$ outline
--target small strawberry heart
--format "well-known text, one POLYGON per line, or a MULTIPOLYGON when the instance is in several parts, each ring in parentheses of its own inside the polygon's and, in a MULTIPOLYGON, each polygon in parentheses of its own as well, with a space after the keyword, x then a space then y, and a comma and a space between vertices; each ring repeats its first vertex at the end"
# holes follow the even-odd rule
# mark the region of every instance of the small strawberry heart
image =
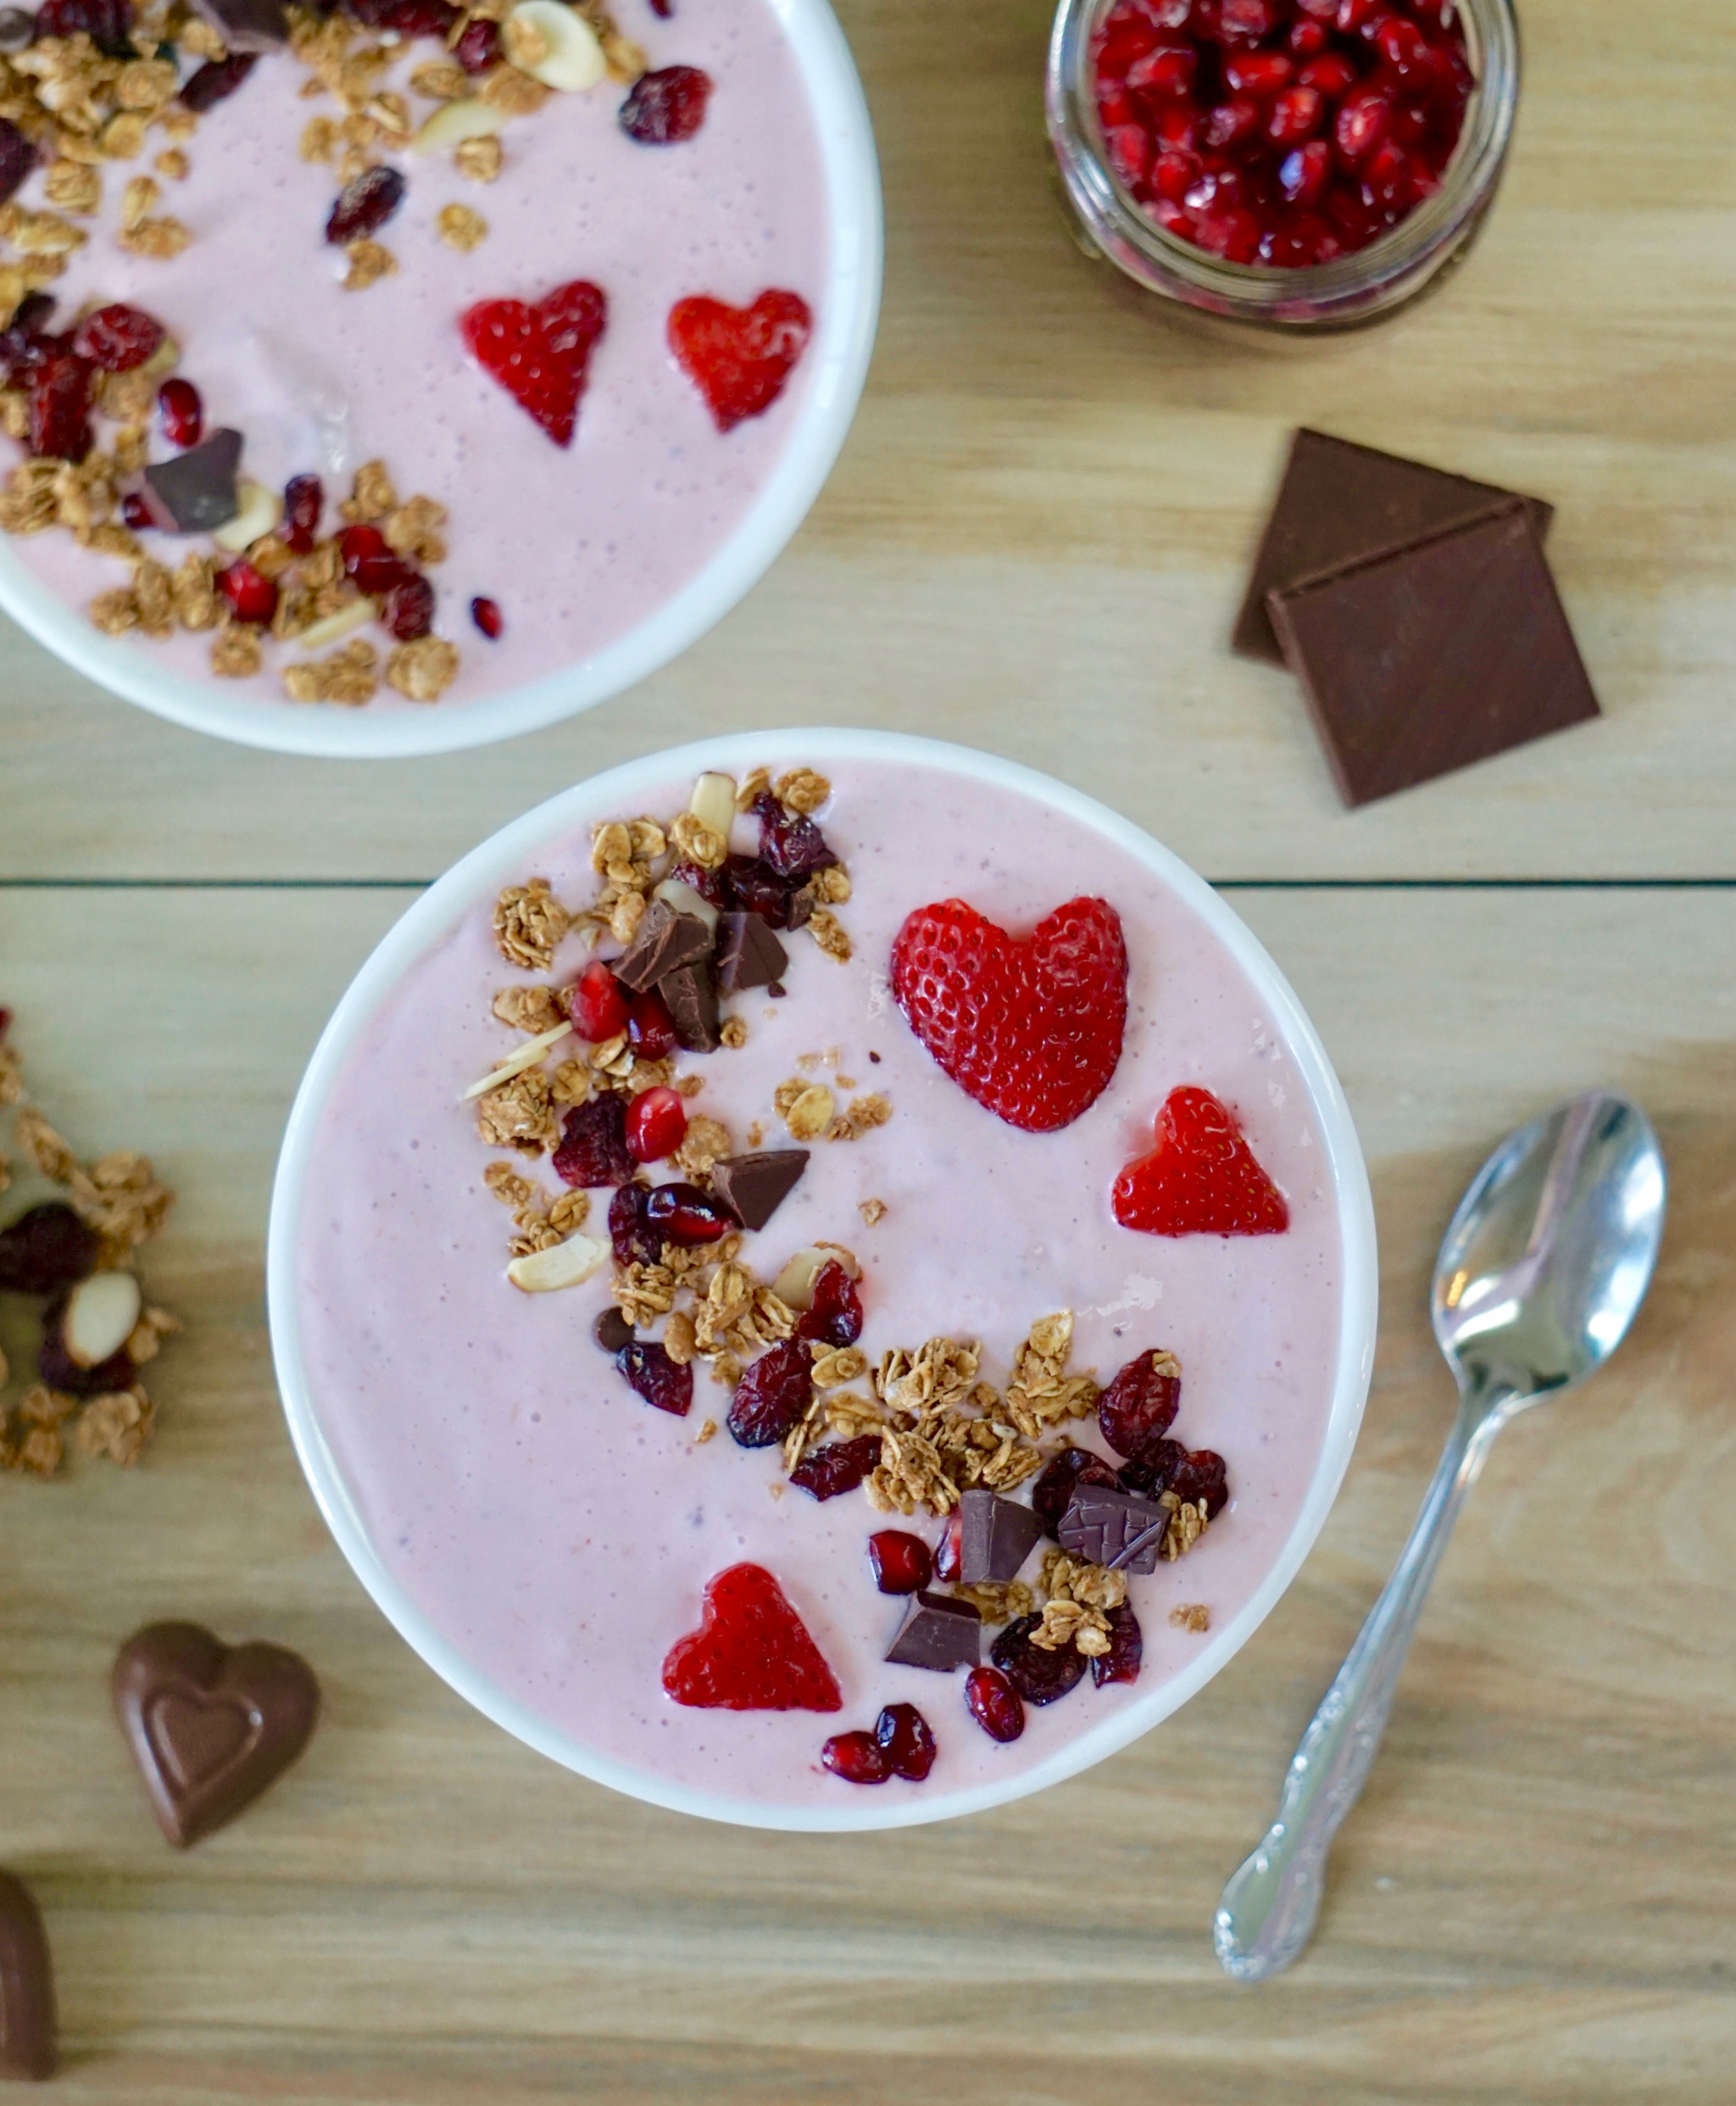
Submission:
POLYGON ((663 1662, 663 1688, 678 1703, 693 1708, 834 1712, 843 1708, 838 1683, 804 1624, 770 1572, 746 1562, 715 1575, 705 1587, 701 1626, 676 1642, 663 1662))
POLYGON ((1014 1127, 1033 1132, 1054 1131, 1080 1117, 1108 1085, 1121 1056, 1126 1020, 1127 958, 1120 918, 1105 901, 1080 897, 1056 910, 1027 938, 1015 939, 960 900, 919 908, 906 919, 893 945, 891 977, 894 996, 918 1039, 947 1073, 976 1100, 1014 1127))
POLYGON ((812 327, 812 314, 805 301, 793 292, 773 289, 762 292, 748 309, 734 309, 709 296, 693 296, 677 302, 668 317, 668 339, 675 357, 705 398, 720 431, 726 432, 743 421, 764 413, 776 401, 808 343, 812 327))
POLYGON ((1114 1182, 1112 1211, 1121 1226, 1141 1232, 1171 1236, 1191 1234, 1256 1235, 1285 1233, 1290 1224, 1287 1202, 1249 1149, 1234 1115, 1211 1092, 1192 1085, 1172 1090, 1158 1116, 1155 1151, 1123 1168, 1114 1182))
POLYGON ((582 280, 560 286, 534 305, 509 298, 478 303, 460 317, 460 328, 467 346, 486 371, 504 387, 559 446, 568 447, 573 436, 578 405, 587 382, 589 356, 607 321, 607 297, 598 287, 582 280))

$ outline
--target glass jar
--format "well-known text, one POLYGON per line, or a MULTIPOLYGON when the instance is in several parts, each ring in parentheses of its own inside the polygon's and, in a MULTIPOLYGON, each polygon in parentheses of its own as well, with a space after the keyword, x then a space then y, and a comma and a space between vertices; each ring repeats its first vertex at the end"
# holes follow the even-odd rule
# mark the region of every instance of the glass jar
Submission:
POLYGON ((1293 337, 1364 326, 1384 318, 1416 298, 1462 258, 1476 238, 1499 185, 1513 129, 1520 83, 1519 32, 1511 0, 1459 0, 1467 57, 1476 79, 1460 139, 1437 191, 1400 223, 1356 253, 1298 270, 1236 264, 1209 254, 1155 223, 1133 202, 1109 164, 1096 111, 1092 78, 1093 36, 1114 0, 1060 0, 1050 41, 1046 86, 1047 121, 1065 195, 1087 249, 1106 258, 1142 287, 1194 312, 1293 337))

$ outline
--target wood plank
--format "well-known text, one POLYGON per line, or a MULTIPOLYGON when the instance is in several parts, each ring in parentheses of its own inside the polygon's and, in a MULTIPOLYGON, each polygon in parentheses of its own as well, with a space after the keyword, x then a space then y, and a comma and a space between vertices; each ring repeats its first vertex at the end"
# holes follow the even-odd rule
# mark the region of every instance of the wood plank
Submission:
POLYGON ((1727 373, 1736 300, 1728 269, 1736 192, 1736 48, 1724 0, 1681 0, 1662 37, 1650 13, 1611 0, 1527 0, 1527 84, 1511 173, 1485 241, 1450 287, 1399 325, 1301 351, 1230 348, 1160 326, 1073 248, 1054 203, 1038 107, 1045 0, 1015 0, 971 17, 966 64, 932 13, 884 0, 844 0, 883 150, 888 212, 888 287, 879 349, 860 421, 827 491, 787 556, 741 609, 678 665, 587 719, 481 755, 419 762, 396 774, 238 752, 158 723, 89 689, 11 630, 0 636, 0 874, 430 876, 504 819, 565 783, 626 756, 711 731, 818 720, 925 730, 1004 750, 1108 798, 1213 876, 1723 875, 1735 871, 1736 722, 1728 708, 1736 576, 1736 438, 1727 373), (1338 810, 1294 687, 1283 674, 1232 660, 1222 643, 1288 428, 1303 421, 1550 496, 1561 509, 1550 549, 1608 720, 1354 817, 1338 810))
POLYGON ((259 1240, 276 1134, 302 1061, 345 977, 407 896, 378 892, 0 892, 0 956, 37 1092, 81 1145, 150 1149, 184 1194, 151 1278, 192 1326, 159 1376, 163 1433, 130 1475, 88 1464, 54 1486, 0 1479, 0 1853, 36 1886, 55 1941, 78 2105, 523 2106, 554 2099, 859 2102, 912 2088, 982 2106, 1099 2106, 1151 2093, 1215 2106, 1282 2096, 1303 2106, 1572 2106, 1723 2100, 1736 2034, 1728 1782, 1736 1751, 1736 1558, 1727 1524, 1736 1487, 1728 1403, 1736 1233, 1736 999, 1728 978, 1736 894, 1255 892, 1237 899, 1310 1003, 1344 1075, 1372 1157, 1384 1243, 1385 1324, 1367 1425, 1345 1493, 1305 1574, 1238 1661, 1177 1719, 1082 1779, 991 1817, 879 1838, 782 1838, 702 1826, 608 1795, 544 1763, 467 1712, 395 1639, 341 1563, 294 1469, 273 1393, 260 1313, 259 1240), (1219 1976, 1207 1932, 1220 1882, 1267 1819, 1282 1766, 1399 1542, 1445 1427, 1450 1397, 1421 1312, 1433 1246, 1466 1173, 1508 1123, 1600 1078, 1636 1087, 1663 1122, 1676 1187, 1659 1289, 1628 1351, 1584 1399, 1533 1415, 1503 1440, 1444 1567, 1370 1795, 1343 1836, 1320 1942, 1291 1977, 1251 1993, 1219 1976), (103 1680, 115 1643, 139 1621, 168 1613, 302 1647, 324 1678, 330 1709, 308 1760, 239 1824, 182 1858, 157 1838, 106 1711, 103 1680))

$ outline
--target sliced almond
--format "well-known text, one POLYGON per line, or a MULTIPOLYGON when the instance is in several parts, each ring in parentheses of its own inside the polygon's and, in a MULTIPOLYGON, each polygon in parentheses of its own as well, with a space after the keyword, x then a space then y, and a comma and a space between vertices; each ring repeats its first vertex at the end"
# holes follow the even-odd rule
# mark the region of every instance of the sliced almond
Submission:
POLYGON ((607 63, 601 42, 587 21, 559 0, 520 0, 502 22, 502 38, 509 59, 523 72, 551 88, 565 92, 583 92, 597 86, 607 75, 607 63))
POLYGON ((787 1306, 804 1312, 811 1307, 815 1282, 826 1264, 838 1262, 854 1281, 862 1275, 859 1261, 845 1247, 832 1244, 820 1244, 798 1251, 788 1261, 773 1284, 772 1291, 787 1306))
POLYGON ((213 532, 213 538, 221 547, 236 554, 244 552, 254 541, 272 532, 281 518, 280 499, 270 489, 243 478, 236 485, 240 509, 232 519, 213 532))
POLYGON ((96 1368, 125 1346, 138 1322, 142 1309, 142 1295, 137 1279, 130 1273, 114 1271, 94 1273, 73 1287, 62 1317, 61 1338, 69 1358, 81 1368, 96 1368))
POLYGON ((609 1256, 609 1245, 580 1232, 557 1245, 516 1258, 507 1267, 508 1278, 515 1286, 528 1293, 551 1291, 579 1284, 593 1275, 609 1256))
POLYGON ((698 892, 683 881, 671 878, 664 880, 654 888, 654 897, 665 902, 676 913, 692 916, 704 922, 708 928, 715 930, 718 921, 718 910, 698 892))
POLYGON ((736 784, 733 778, 721 773, 704 773, 697 779, 688 808, 694 816, 727 843, 736 814, 736 784))
POLYGON ((317 621, 290 639, 297 649, 316 650, 354 632, 375 618, 377 610, 376 602, 364 595, 317 621))
POLYGON ((491 1091, 538 1063, 549 1048, 571 1032, 571 1023, 563 1023, 526 1041, 498 1067, 465 1090, 459 1102, 470 1101, 491 1091))
POLYGON ((430 152, 456 146, 468 140, 498 134, 509 120, 506 112, 473 96, 442 105, 425 121, 410 142, 412 151, 430 152))

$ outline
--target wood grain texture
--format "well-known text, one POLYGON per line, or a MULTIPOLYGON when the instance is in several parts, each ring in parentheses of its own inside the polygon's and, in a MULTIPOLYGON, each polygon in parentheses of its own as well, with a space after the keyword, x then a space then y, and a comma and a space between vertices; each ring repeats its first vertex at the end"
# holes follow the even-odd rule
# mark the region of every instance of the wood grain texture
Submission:
POLYGON ((0 875, 431 877, 496 825, 554 789, 615 760, 712 730, 833 721, 935 732, 1024 759, 1109 799, 1214 877, 1719 874, 1735 871, 1736 720, 1728 704, 1736 649, 1736 410, 1728 377, 1736 292, 1730 266, 1736 176, 1736 25, 1726 0, 1678 0, 1661 35, 1655 11, 1611 0, 1524 0, 1527 79, 1510 178, 1483 242, 1446 291, 1394 326, 1304 352, 1223 348, 1166 326, 1072 246, 1054 197, 1039 106, 1045 0, 920 8, 905 0, 841 0, 867 85, 885 167, 888 271, 880 343, 860 418, 829 487, 786 556, 743 606, 677 665, 586 719, 484 754, 409 764, 397 775, 235 751, 159 723, 91 689, 12 630, 0 635, 0 875), (1354 817, 1339 810, 1294 689, 1282 673, 1231 659, 1223 644, 1289 428, 1307 421, 1555 501, 1550 551, 1607 719, 1354 817))
POLYGON ((1157 2097, 1201 2106, 1587 2106, 1723 2102, 1736 2027, 1728 1780, 1736 1756, 1736 1447, 1727 1401, 1736 1339, 1736 998, 1727 973, 1736 914, 1730 892, 1250 892, 1234 898, 1310 1003, 1344 1077, 1373 1164, 1383 1240, 1384 1316, 1374 1395, 1346 1490, 1305 1574, 1239 1658, 1179 1717, 1087 1776, 989 1817, 875 1838, 779 1837, 698 1825, 606 1794, 531 1755, 464 1708, 392 1635, 332 1547, 292 1462, 270 1379, 261 1310, 260 1236, 277 1133, 303 1062, 332 1000, 407 892, 0 890, 0 958, 37 1093, 80 1145, 147 1148, 183 1194, 149 1279, 191 1323, 157 1377, 163 1432, 136 1473, 86 1464, 51 1486, 0 1479, 0 1855, 36 1888, 56 1949, 70 2064, 58 2093, 78 2106, 534 2106, 574 2098, 750 2106, 917 2095, 992 2106, 1109 2106, 1157 2097), (1661 1120, 1675 1187, 1660 1283, 1628 1349, 1583 1397, 1523 1419, 1501 1441, 1443 1569, 1369 1795, 1343 1834, 1319 1941, 1291 1976, 1252 1992, 1222 1980, 1207 1934, 1220 1882, 1267 1821, 1283 1764, 1397 1549, 1448 1424, 1451 1396, 1422 1313, 1433 1250, 1466 1176, 1509 1123, 1598 1078, 1637 1088, 1661 1120), (329 1710, 308 1758, 241 1822, 181 1858, 157 1836, 105 1705, 113 1649, 139 1622, 171 1613, 296 1646, 321 1674, 329 1710))

